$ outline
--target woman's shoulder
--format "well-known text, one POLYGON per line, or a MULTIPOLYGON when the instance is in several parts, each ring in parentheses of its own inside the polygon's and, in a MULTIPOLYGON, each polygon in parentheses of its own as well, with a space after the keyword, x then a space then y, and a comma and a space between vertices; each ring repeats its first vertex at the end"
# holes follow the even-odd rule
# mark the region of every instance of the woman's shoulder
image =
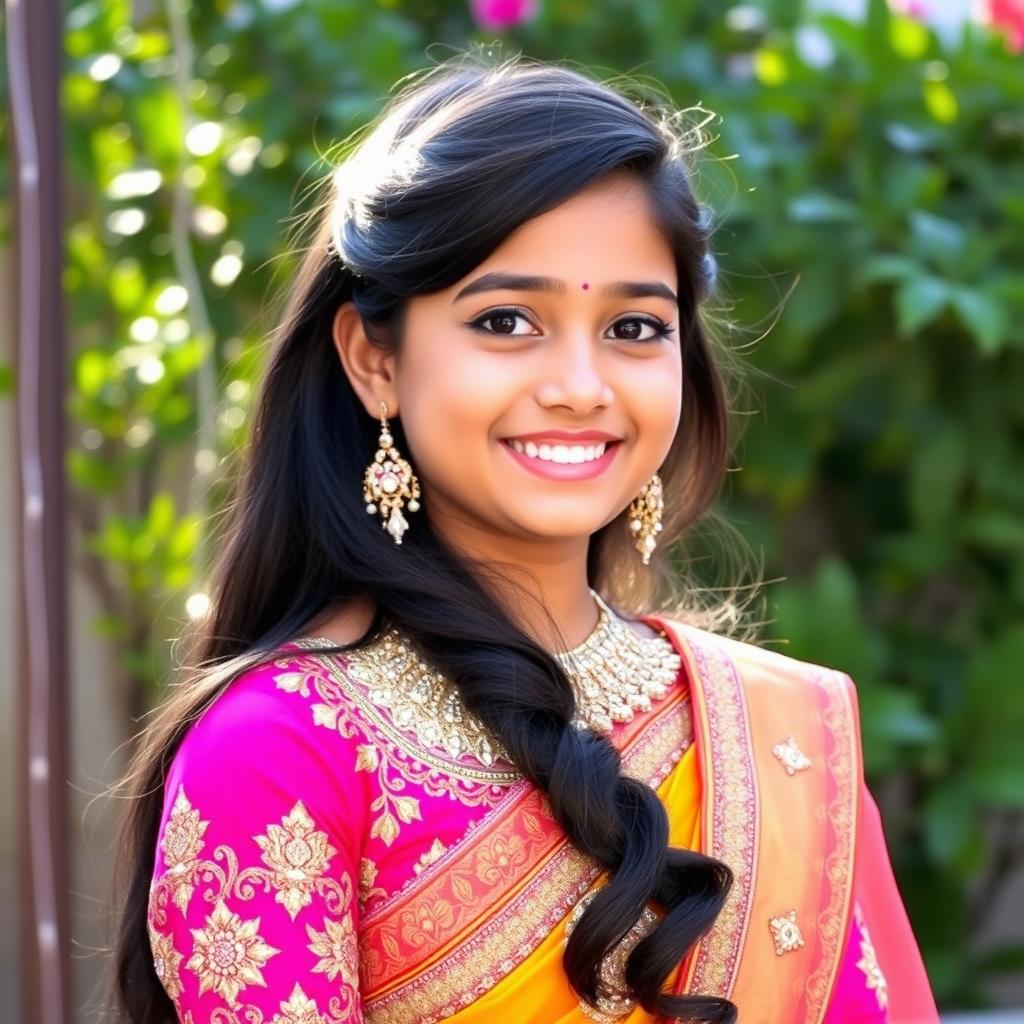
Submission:
POLYGON ((345 767, 346 757, 354 763, 358 755, 353 737, 355 730, 341 726, 341 720, 349 721, 357 710, 327 669, 322 659, 290 642, 233 675, 220 692, 188 724, 175 759, 188 762, 194 772, 209 769, 245 773, 258 761, 263 767, 275 763, 287 770, 288 761, 304 760, 310 768, 321 766, 324 771, 336 774, 345 767))

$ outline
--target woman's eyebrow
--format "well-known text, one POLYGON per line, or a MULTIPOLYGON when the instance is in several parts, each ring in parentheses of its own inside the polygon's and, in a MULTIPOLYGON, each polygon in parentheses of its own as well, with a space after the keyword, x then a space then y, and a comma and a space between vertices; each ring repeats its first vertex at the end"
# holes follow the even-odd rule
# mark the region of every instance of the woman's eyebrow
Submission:
MULTIPOLYGON (((565 281, 548 277, 501 272, 490 272, 465 285, 454 297, 453 303, 467 296, 490 290, 540 291, 563 294, 567 291, 565 281)), ((607 284, 598 291, 603 295, 628 298, 661 297, 678 304, 677 296, 667 285, 659 281, 643 282, 620 281, 607 284)))

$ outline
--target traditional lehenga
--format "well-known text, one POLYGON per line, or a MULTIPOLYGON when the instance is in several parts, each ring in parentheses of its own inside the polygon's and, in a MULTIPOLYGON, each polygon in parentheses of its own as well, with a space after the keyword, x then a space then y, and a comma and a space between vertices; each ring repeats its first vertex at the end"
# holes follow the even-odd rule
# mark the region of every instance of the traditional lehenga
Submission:
MULTIPOLYGON (((417 659, 409 648, 343 655, 318 652, 324 642, 306 639, 283 645, 274 661, 241 674, 190 729, 169 767, 150 893, 149 936, 155 969, 184 1024, 209 1021, 283 1024, 358 1021, 392 1024, 620 1021, 635 1024, 659 1019, 630 1003, 590 1007, 570 989, 561 961, 568 930, 607 874, 568 843, 543 796, 463 721, 456 706, 432 710, 416 687, 417 659)), ((864 784, 855 688, 849 675, 657 616, 642 619, 668 637, 682 661, 676 684, 648 710, 612 730, 625 772, 653 786, 669 812, 671 845, 708 852, 731 866, 736 880, 716 923, 672 973, 667 990, 727 996, 738 1005, 740 1024, 838 1024, 857 1021, 933 1024, 938 1018, 920 955, 894 879, 876 804, 864 784)), ((650 909, 604 964, 612 979, 631 947, 659 915, 650 909)))

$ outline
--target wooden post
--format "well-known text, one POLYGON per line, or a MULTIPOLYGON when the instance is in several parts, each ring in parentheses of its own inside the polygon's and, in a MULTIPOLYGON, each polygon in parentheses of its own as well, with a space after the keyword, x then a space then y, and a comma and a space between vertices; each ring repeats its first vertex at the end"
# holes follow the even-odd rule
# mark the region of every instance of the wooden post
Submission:
POLYGON ((19 888, 21 1019, 30 1024, 64 1024, 71 1021, 68 925, 69 868, 67 814, 68 743, 67 598, 64 518, 66 514, 64 469, 66 364, 63 336, 62 269, 63 265, 62 174, 59 87, 63 57, 61 4, 55 0, 6 0, 10 122, 12 138, 11 188, 14 259, 12 318, 15 358, 17 474, 20 503, 18 521, 18 729, 19 888))

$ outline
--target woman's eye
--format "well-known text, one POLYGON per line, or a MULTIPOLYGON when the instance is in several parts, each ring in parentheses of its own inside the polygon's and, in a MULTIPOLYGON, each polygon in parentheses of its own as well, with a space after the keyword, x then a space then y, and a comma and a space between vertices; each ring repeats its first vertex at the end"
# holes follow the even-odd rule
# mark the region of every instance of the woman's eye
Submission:
POLYGON ((513 336, 530 332, 515 331, 515 321, 520 320, 529 327, 529 322, 521 312, 511 309, 499 309, 485 314, 472 321, 470 326, 486 333, 499 334, 513 336), (483 327, 487 323, 494 323, 496 327, 483 327))
POLYGON ((653 341, 659 338, 666 338, 673 333, 674 329, 662 321, 657 319, 642 317, 630 317, 618 321, 613 326, 613 330, 627 325, 629 329, 625 335, 619 335, 619 340, 638 341, 653 341), (645 335, 640 334, 645 327, 650 328, 653 333, 645 335))

